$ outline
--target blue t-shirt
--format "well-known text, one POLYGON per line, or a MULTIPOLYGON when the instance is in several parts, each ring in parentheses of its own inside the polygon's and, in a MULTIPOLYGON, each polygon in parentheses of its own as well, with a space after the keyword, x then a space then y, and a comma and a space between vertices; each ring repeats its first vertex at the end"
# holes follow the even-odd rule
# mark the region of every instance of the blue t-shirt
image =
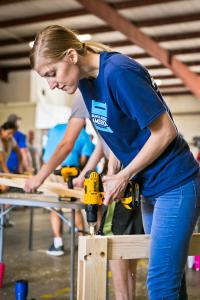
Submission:
MULTIPOLYGON (((132 161, 144 145, 150 136, 150 130, 148 126, 161 115, 167 111, 172 119, 170 111, 163 99, 155 84, 146 69, 134 60, 126 56, 116 52, 102 52, 100 55, 100 64, 99 73, 96 79, 82 79, 79 83, 79 87, 94 124, 96 128, 118 159, 126 166, 132 161)), ((141 185, 143 195, 147 197, 157 197, 188 181, 197 174, 199 167, 191 152, 185 140, 179 134, 176 138, 158 158, 136 176, 141 185)))
MULTIPOLYGON (((18 157, 15 151, 13 149, 7 161, 7 166, 10 172, 13 173, 18 173, 19 165, 18 157)), ((19 131, 16 131, 13 136, 16 141, 19 148, 27 148, 26 139, 26 135, 19 131)))
MULTIPOLYGON (((65 160, 63 161, 61 165, 64 166, 73 166, 80 167, 80 156, 85 156, 89 157, 92 153, 94 149, 94 146, 89 136, 84 129, 82 129, 76 141, 72 150, 65 160)), ((51 157, 54 151, 64 136, 67 126, 67 124, 58 124, 53 128, 49 130, 47 144, 46 143, 43 159, 43 160, 46 164, 51 157)))

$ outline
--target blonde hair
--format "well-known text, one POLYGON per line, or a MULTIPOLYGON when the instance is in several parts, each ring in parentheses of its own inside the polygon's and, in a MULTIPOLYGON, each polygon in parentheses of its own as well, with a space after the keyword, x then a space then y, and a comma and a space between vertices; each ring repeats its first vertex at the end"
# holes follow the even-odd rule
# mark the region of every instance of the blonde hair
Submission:
POLYGON ((58 25, 52 25, 47 27, 41 31, 37 34, 34 43, 32 50, 31 48, 30 59, 31 67, 34 68, 36 63, 36 60, 38 56, 47 58, 53 61, 58 61, 62 59, 67 53, 68 49, 72 48, 76 50, 79 55, 83 56, 86 54, 87 50, 94 53, 99 53, 103 51, 112 51, 109 47, 103 44, 92 41, 82 42, 78 39, 77 35, 72 31, 68 29, 58 25))

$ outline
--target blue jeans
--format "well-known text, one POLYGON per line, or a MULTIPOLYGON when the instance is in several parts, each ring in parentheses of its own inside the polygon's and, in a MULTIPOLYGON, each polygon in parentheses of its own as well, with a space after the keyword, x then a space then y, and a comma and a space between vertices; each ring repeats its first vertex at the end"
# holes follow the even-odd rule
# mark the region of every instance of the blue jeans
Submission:
POLYGON ((145 233, 151 234, 150 247, 150 254, 147 281, 148 292, 150 300, 177 300, 179 297, 179 292, 187 256, 190 238, 192 234, 195 224, 200 213, 200 174, 195 179, 186 184, 175 189, 155 199, 143 198, 142 201, 142 214, 145 233))

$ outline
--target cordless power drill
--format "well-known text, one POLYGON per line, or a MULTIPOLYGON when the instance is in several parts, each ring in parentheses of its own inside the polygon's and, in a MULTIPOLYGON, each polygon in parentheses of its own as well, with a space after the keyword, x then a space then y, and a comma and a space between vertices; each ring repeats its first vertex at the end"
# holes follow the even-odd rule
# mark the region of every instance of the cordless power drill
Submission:
POLYGON ((80 173, 80 171, 77 167, 73 166, 65 166, 63 167, 59 168, 61 169, 54 170, 54 174, 57 175, 58 175, 62 176, 65 182, 67 182, 67 184, 68 188, 73 189, 73 179, 77 177, 80 173))
MULTIPOLYGON (((86 216, 89 227, 90 234, 93 235, 94 233, 94 229, 97 222, 97 218, 98 206, 103 204, 104 194, 103 187, 101 179, 101 176, 95 171, 88 171, 86 174, 84 184, 84 204, 86 204, 86 216)), ((139 206, 140 205, 140 201, 139 184, 131 181, 129 181, 123 198, 121 198, 121 202, 124 206, 124 207, 128 209, 132 209, 139 206)))

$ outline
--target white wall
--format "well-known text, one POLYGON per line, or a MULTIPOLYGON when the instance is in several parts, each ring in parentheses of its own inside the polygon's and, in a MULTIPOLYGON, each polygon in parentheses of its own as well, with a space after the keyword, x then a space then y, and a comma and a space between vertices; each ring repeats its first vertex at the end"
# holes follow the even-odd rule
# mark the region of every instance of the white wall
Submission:
POLYGON ((21 117, 22 119, 21 126, 20 130, 21 130, 26 133, 30 130, 35 128, 35 117, 36 105, 32 103, 25 102, 17 103, 9 102, 11 103, 4 104, 0 104, 0 124, 1 124, 6 121, 7 117, 11 114, 14 113, 21 117))
POLYGON ((30 71, 19 71, 17 72, 13 72, 9 73, 8 77, 9 79, 8 83, 7 83, 0 81, 0 103, 17 102, 25 102, 29 101, 30 97, 30 71))
POLYGON ((44 129, 51 128, 59 123, 63 123, 67 122, 71 112, 71 107, 73 96, 67 94, 67 93, 57 89, 53 90, 50 89, 46 80, 38 75, 35 71, 31 71, 31 81, 30 100, 32 103, 36 103, 36 121, 35 125, 37 129, 44 129))
POLYGON ((195 136, 200 136, 200 99, 198 99, 192 96, 182 96, 178 97, 166 97, 165 99, 171 110, 174 118, 174 120, 180 133, 182 133, 185 139, 187 140, 190 145, 192 152, 193 152, 195 156, 197 152, 197 149, 191 145, 192 139, 195 136))
POLYGON ((30 101, 33 102, 40 102, 41 99, 45 99, 46 103, 59 105, 63 106, 67 106, 71 107, 71 105, 73 97, 72 95, 69 95, 65 92, 57 89, 53 90, 51 90, 47 82, 44 78, 41 78, 35 71, 31 71, 31 82, 30 87, 31 85, 30 94, 30 101))

